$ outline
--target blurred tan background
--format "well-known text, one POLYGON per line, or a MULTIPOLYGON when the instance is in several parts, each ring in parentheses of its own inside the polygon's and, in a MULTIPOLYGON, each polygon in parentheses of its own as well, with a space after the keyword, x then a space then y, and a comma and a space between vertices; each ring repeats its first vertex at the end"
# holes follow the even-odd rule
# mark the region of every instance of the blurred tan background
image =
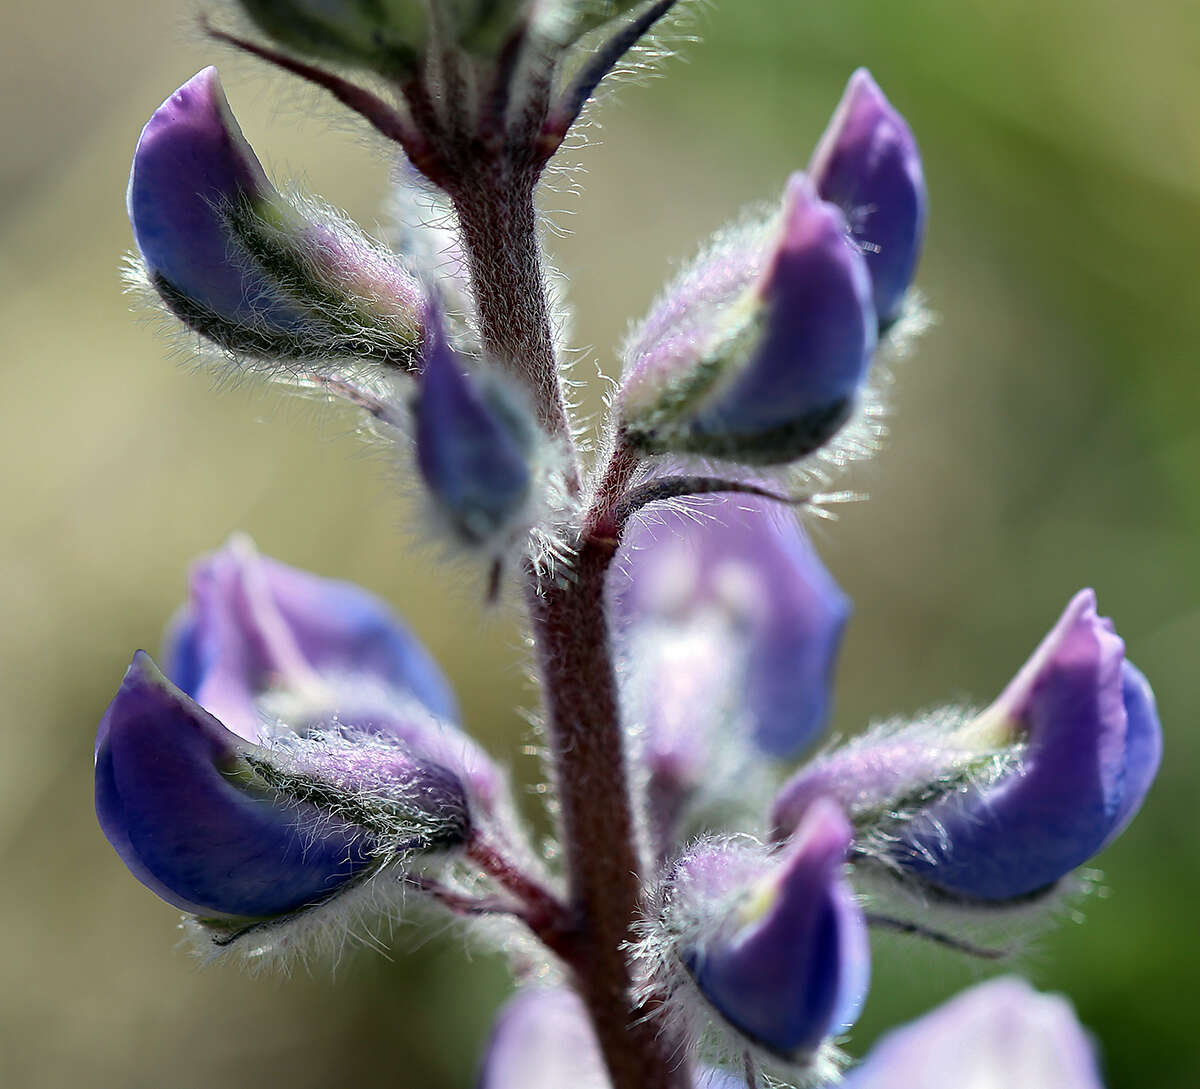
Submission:
MULTIPOLYGON (((815 529, 820 549, 857 604, 840 675, 835 727, 849 732, 875 716, 996 693, 1079 586, 1092 584, 1158 693, 1166 735, 1165 771, 1138 822, 1102 860, 1110 895, 1094 898, 1020 964, 1042 987, 1069 992, 1103 1044, 1111 1089, 1193 1089, 1200 1081, 1195 995, 1200 854, 1196 829, 1200 621, 1200 272, 1200 16, 1193 0, 907 0, 717 0, 665 81, 625 88, 598 113, 581 198, 547 196, 572 234, 554 247, 573 284, 584 373, 613 368, 613 347, 675 265, 745 203, 776 194, 787 172, 803 164, 851 69, 866 63, 913 124, 925 152, 933 208, 929 249, 918 279, 941 319, 899 375, 889 449, 847 480, 874 497, 815 529)), ((0 496, 5 522, 0 550, 0 1086, 113 1089, 467 1087, 505 978, 499 963, 402 929, 391 960, 364 951, 283 979, 198 967, 178 945, 177 915, 128 876, 96 828, 90 806, 94 727, 135 647, 157 648, 163 623, 182 597, 187 563, 240 528, 284 561, 363 582, 403 610, 456 682, 470 726, 498 753, 516 753, 526 730, 514 707, 529 700, 515 620, 501 610, 478 621, 479 578, 412 547, 418 513, 395 498, 387 462, 354 440, 354 418, 250 386, 228 390, 170 358, 169 344, 130 313, 116 270, 130 239, 122 198, 139 126, 176 85, 215 59, 247 136, 277 177, 298 177, 372 226, 389 174, 363 136, 319 98, 201 42, 187 24, 188 2, 6 3, 0 13, 0 369, 0 496)), ((878 942, 874 990, 851 1050, 983 974, 950 956, 895 939, 878 942)), ((512 757, 519 779, 537 778, 531 759, 512 757)))

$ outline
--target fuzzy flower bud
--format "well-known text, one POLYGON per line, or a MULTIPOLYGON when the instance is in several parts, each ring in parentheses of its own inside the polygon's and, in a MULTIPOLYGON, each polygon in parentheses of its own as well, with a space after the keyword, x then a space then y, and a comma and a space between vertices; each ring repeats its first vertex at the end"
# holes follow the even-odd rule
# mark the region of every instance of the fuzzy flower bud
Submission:
POLYGON ((655 785, 673 784, 684 794, 712 781, 714 764, 739 763, 716 755, 747 741, 757 752, 784 759, 796 755, 824 728, 829 710, 833 670, 850 604, 823 565, 794 517, 765 500, 740 496, 710 497, 692 511, 663 504, 647 508, 627 527, 612 577, 616 623, 624 657, 623 692, 642 739, 641 753, 655 785))
POLYGON ((865 259, 849 242, 843 213, 820 198, 805 175, 797 174, 788 183, 781 216, 767 235, 750 232, 721 242, 677 283, 656 306, 629 347, 620 398, 621 420, 632 443, 649 452, 678 451, 725 457, 747 463, 774 464, 798 459, 823 445, 851 415, 875 347, 877 324, 865 259))
POLYGON ((459 844, 505 801, 503 776, 478 746, 446 720, 454 716, 454 699, 434 662, 379 601, 356 587, 311 575, 258 556, 244 539, 235 541, 194 568, 191 601, 174 623, 166 654, 177 688, 140 652, 101 724, 96 746, 96 806, 102 829, 131 871, 158 895, 206 920, 233 922, 280 916, 322 902, 386 864, 418 852, 459 844))
POLYGON ((452 772, 394 749, 368 767, 352 748, 319 747, 320 759, 303 759, 244 741, 172 684, 139 652, 101 723, 96 744, 96 811, 103 832, 136 878, 168 902, 205 919, 244 921, 282 915, 325 901, 382 862, 377 848, 413 850, 462 839, 466 831, 466 795, 452 772))
MULTIPOLYGON (((497 1017, 484 1059, 478 1089, 609 1089, 611 1085, 587 1012, 576 993, 565 988, 532 988, 519 993, 508 1002, 497 1017)), ((737 1089, 743 1082, 718 1071, 699 1069, 694 1074, 693 1089, 737 1089)))
POLYGON ((417 464, 429 492, 459 538, 472 545, 496 540, 517 527, 530 499, 532 477, 528 456, 536 435, 536 426, 514 396, 485 375, 470 373, 440 333, 431 332, 423 357, 423 368, 415 407, 417 464))
POLYGON ((1103 1089, 1090 1039, 1066 998, 1036 993, 1024 980, 1006 977, 976 985, 925 1016, 882 1037, 862 1064, 848 1075, 843 1089, 963 1089, 967 1087, 1020 1087, 1024 1089, 1103 1089))
POLYGON ((863 253, 872 281, 875 310, 883 327, 897 317, 920 254, 926 217, 927 199, 920 156, 914 137, 901 115, 893 108, 865 68, 854 73, 809 165, 809 174, 820 197, 840 207, 846 215, 854 241, 863 253))
POLYGON ((1094 592, 1084 589, 1070 603, 1061 618, 1006 690, 986 711, 964 724, 933 721, 867 735, 800 771, 778 794, 771 819, 781 835, 793 829, 816 798, 834 797, 889 861, 941 891, 974 900, 1003 901, 1038 893, 1090 859, 1116 837, 1138 811, 1161 760, 1161 730, 1151 690, 1143 675, 1124 659, 1124 645, 1108 619, 1097 616, 1094 592))
POLYGON ((731 845, 721 849, 698 848, 677 863, 667 898, 668 927, 676 930, 675 955, 710 1008, 742 1038, 742 1045, 760 1048, 774 1059, 807 1068, 820 1061, 826 1040, 844 1031, 856 1019, 865 998, 869 973, 866 925, 842 873, 852 831, 836 805, 823 801, 810 810, 791 842, 777 855, 767 858, 731 845))
POLYGON ((145 276, 168 309, 192 330, 235 355, 280 364, 320 365, 338 356, 411 370, 422 336, 423 293, 415 278, 396 259, 325 209, 305 209, 283 198, 272 186, 229 109, 215 69, 210 66, 181 86, 154 114, 143 130, 134 156, 127 194, 128 211, 145 276))
POLYGON ((196 564, 191 575, 191 599, 173 623, 166 654, 167 670, 183 690, 244 739, 256 743, 285 723, 282 735, 326 735, 339 732, 370 736, 402 746, 420 757, 454 769, 471 788, 480 805, 490 807, 503 791, 503 777, 485 752, 454 724, 458 709, 451 689, 429 653, 377 597, 350 583, 323 578, 257 554, 248 538, 235 537, 226 547, 196 564))

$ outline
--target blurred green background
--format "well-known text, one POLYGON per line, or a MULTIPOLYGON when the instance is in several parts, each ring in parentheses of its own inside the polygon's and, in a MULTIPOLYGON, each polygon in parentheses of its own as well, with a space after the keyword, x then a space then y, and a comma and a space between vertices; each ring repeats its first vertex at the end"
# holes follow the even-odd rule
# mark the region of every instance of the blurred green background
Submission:
MULTIPOLYGON (((1194 832, 1200 700, 1200 418, 1195 369, 1200 326, 1200 16, 1193 0, 906 0, 717 0, 664 81, 624 88, 596 114, 581 198, 550 192, 544 202, 573 233, 553 247, 572 283, 583 374, 613 367, 613 347, 681 257, 747 202, 776 195, 787 172, 803 165, 851 69, 866 63, 919 134, 932 196, 931 242, 918 279, 941 320, 898 374, 889 448, 846 482, 874 496, 813 531, 828 562, 857 603, 840 675, 835 727, 847 732, 876 716, 996 693, 1079 586, 1092 584, 1157 690, 1167 739, 1164 772, 1141 817, 1102 861, 1107 887, 1019 964, 1041 987, 1068 992, 1102 1043, 1111 1089, 1194 1089, 1200 1082, 1195 996, 1200 839, 1194 832)), ((457 683, 469 725, 498 753, 517 753, 527 731, 515 707, 532 703, 513 612, 480 610, 480 577, 420 547, 419 509, 398 499, 389 462, 354 439, 355 418, 249 385, 229 390, 189 368, 122 297, 116 266, 130 239, 122 201, 129 160, 141 123, 174 86, 215 59, 247 135, 276 176, 297 176, 371 226, 389 180, 377 148, 323 100, 202 42, 190 27, 186 2, 6 3, 0 15, 0 329, 2 333, 0 622, 0 1086, 147 1089, 467 1086, 506 978, 499 962, 401 927, 391 959, 363 951, 283 977, 198 968, 178 943, 177 915, 128 876, 96 828, 91 808, 91 747, 96 722, 135 647, 156 648, 191 558, 240 528, 287 562, 363 582, 403 610, 457 683)), ((896 938, 878 941, 874 989, 851 1050, 984 974, 982 968, 896 938)), ((518 779, 537 781, 533 760, 512 756, 518 779)))

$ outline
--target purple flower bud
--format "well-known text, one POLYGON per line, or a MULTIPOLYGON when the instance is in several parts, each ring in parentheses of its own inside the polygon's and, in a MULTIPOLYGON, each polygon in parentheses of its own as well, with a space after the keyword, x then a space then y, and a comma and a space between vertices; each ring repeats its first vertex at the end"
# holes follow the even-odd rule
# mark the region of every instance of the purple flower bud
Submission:
POLYGON ((391 739, 323 736, 276 739, 256 746, 231 731, 169 681, 140 651, 100 724, 95 751, 96 812, 103 832, 134 875, 164 900, 206 919, 251 919, 281 915, 322 902, 381 863, 405 853, 462 842, 468 832, 468 798, 456 772, 417 756, 391 739))
POLYGON ((1010 1086, 1025 1089, 1103 1089, 1090 1039, 1066 998, 1036 993, 1024 980, 1006 977, 976 985, 925 1016, 882 1037, 862 1064, 850 1073, 844 1084, 845 1089, 963 1089, 967 1086, 1010 1086))
POLYGON ((719 734, 741 732, 768 756, 791 757, 807 746, 825 726, 830 706, 833 671, 850 603, 823 566, 795 517, 765 500, 740 496, 707 498, 690 516, 680 508, 662 505, 646 510, 626 529, 614 574, 616 618, 626 656, 625 695, 642 727, 645 755, 653 771, 693 787, 709 775, 719 734))
POLYGON ((527 453, 533 441, 534 425, 509 395, 465 370, 463 362, 440 334, 431 332, 427 340, 419 391, 415 407, 417 462, 426 486, 458 536, 468 544, 491 542, 517 527, 529 501, 532 479, 527 453))
POLYGON ((169 903, 203 917, 252 918, 278 915, 327 898, 372 866, 369 841, 355 827, 308 804, 276 797, 262 785, 255 787, 239 753, 246 743, 166 680, 145 654, 138 652, 100 726, 95 751, 96 811, 102 831, 136 878, 169 903))
POLYGON ((832 796, 849 809, 859 826, 879 824, 892 861, 943 891, 974 899, 1004 901, 1041 891, 1087 861, 1116 837, 1138 811, 1161 760, 1161 731, 1151 690, 1141 673, 1124 659, 1124 646, 1109 620, 1097 616, 1094 592, 1084 589, 1070 603, 1059 621, 1001 696, 977 718, 951 729, 921 724, 874 738, 869 735, 803 770, 783 788, 774 805, 773 824, 786 834, 815 796, 832 796))
POLYGON ((844 94, 808 165, 812 182, 822 199, 836 204, 846 215, 853 238, 864 255, 873 285, 874 306, 881 325, 885 326, 896 318, 919 258, 925 226, 927 200, 920 155, 908 125, 886 99, 866 68, 852 74, 844 94))
POLYGON ((331 356, 347 356, 410 369, 421 338, 420 318, 423 294, 412 274, 327 210, 305 211, 286 201, 272 186, 230 112, 215 69, 209 66, 183 85, 156 111, 143 130, 135 152, 127 194, 128 212, 147 277, 168 308, 192 329, 237 355, 273 361, 327 362, 331 356))
MULTIPOLYGON (((478 1089, 608 1089, 611 1085, 588 1015, 576 992, 564 988, 530 989, 519 993, 508 1002, 498 1016, 486 1051, 478 1089)), ((714 1070, 700 1069, 695 1072, 693 1082, 695 1089, 739 1089, 745 1082, 714 1070)))
POLYGON ((244 739, 258 744, 280 718, 292 733, 325 734, 336 730, 355 735, 373 735, 403 745, 419 757, 452 769, 469 784, 479 803, 493 805, 503 787, 500 772, 480 747, 452 724, 458 716, 451 688, 428 653, 379 598, 349 583, 322 578, 259 555, 246 538, 235 538, 229 545, 195 565, 191 579, 191 599, 173 624, 167 651, 168 672, 183 690, 244 739))
POLYGON ((631 441, 651 452, 677 451, 727 457, 747 463, 777 464, 804 456, 824 444, 851 415, 875 346, 877 325, 865 260, 849 242, 842 212, 819 198, 808 179, 799 173, 788 182, 782 215, 774 236, 765 242, 742 235, 721 246, 683 279, 655 309, 629 351, 621 395, 622 422, 631 441))
POLYGON ((707 900, 717 908, 717 915, 682 939, 678 955, 708 1003, 735 1029, 754 1044, 787 1062, 808 1064, 828 1038, 844 1031, 856 1018, 865 999, 869 973, 869 955, 864 918, 841 874, 852 830, 837 806, 824 800, 811 808, 788 846, 750 881, 735 856, 701 853, 681 861, 671 897, 702 919, 704 911, 693 902, 707 900))

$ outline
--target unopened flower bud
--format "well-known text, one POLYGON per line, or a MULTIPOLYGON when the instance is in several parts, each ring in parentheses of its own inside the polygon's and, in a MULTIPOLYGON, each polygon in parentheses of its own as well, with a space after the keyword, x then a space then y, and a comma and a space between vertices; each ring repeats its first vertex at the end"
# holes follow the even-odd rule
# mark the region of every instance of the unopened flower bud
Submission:
POLYGON ((303 764, 240 738, 168 681, 140 651, 100 724, 95 751, 96 811, 103 832, 136 878, 168 902, 204 919, 227 922, 278 916, 323 902, 386 860, 379 848, 412 850, 461 839, 465 832, 466 797, 448 770, 396 753, 365 771, 359 753, 348 764, 327 750, 324 761, 303 764))
POLYGON ((492 377, 469 372, 463 361, 440 334, 432 332, 427 341, 415 407, 417 463, 428 491, 459 537, 468 545, 492 542, 520 526, 521 516, 529 504, 532 478, 528 455, 535 441, 536 425, 512 392, 498 385, 492 377))
POLYGON ((787 1063, 810 1067, 828 1039, 841 1033, 856 1019, 865 998, 870 970, 865 921, 842 875, 852 828, 835 804, 823 801, 811 809, 790 843, 774 857, 762 858, 732 845, 708 850, 702 846, 676 864, 666 910, 682 922, 675 952, 709 1006, 746 1042, 787 1063))
POLYGON ((859 1067, 849 1073, 843 1089, 963 1089, 968 1086, 1009 1086, 1024 1089, 1103 1089, 1091 1041, 1066 998, 1037 993, 1022 979, 1005 977, 978 984, 915 1021, 883 1036, 859 1067))
POLYGON ((187 326, 234 355, 281 364, 319 365, 339 356, 411 370, 422 338, 421 319, 425 295, 413 275, 393 257, 330 212, 305 209, 283 198, 272 186, 230 112, 215 69, 210 66, 181 86, 154 114, 143 130, 134 155, 127 196, 128 212, 147 278, 169 310, 187 326))
POLYGON ((740 235, 718 247, 680 280, 657 305, 628 350, 620 401, 622 423, 631 442, 649 452, 678 451, 725 457, 746 463, 779 464, 807 455, 828 441, 852 413, 875 346, 877 324, 865 260, 850 242, 842 212, 820 198, 805 175, 797 174, 789 181, 780 218, 768 235, 740 235))
POLYGON ((920 155, 910 128, 900 114, 893 108, 865 68, 854 73, 808 167, 812 182, 822 199, 836 204, 845 213, 853 239, 863 254, 871 276, 875 309, 882 327, 896 319, 917 263, 923 240, 927 201, 920 155))
POLYGON ((971 899, 1003 902, 1042 891, 1094 856, 1118 835, 1140 808, 1161 760, 1161 730, 1151 690, 1141 673, 1124 659, 1124 645, 1107 619, 1097 616, 1094 592, 1085 589, 1072 600, 1059 621, 1001 696, 984 712, 964 724, 934 720, 865 736, 802 770, 779 792, 771 818, 780 835, 794 827, 815 798, 832 797, 847 808, 862 833, 873 833, 888 861, 944 892, 971 899))
POLYGON ((140 651, 100 726, 96 748, 96 807, 102 830, 136 877, 168 901, 225 930, 319 905, 390 864, 403 863, 416 853, 462 845, 480 822, 503 823, 508 812, 503 776, 482 750, 453 724, 454 697, 428 654, 377 599, 356 587, 311 575, 257 555, 247 540, 236 540, 194 568, 191 600, 174 623, 166 655, 178 688, 140 651))

